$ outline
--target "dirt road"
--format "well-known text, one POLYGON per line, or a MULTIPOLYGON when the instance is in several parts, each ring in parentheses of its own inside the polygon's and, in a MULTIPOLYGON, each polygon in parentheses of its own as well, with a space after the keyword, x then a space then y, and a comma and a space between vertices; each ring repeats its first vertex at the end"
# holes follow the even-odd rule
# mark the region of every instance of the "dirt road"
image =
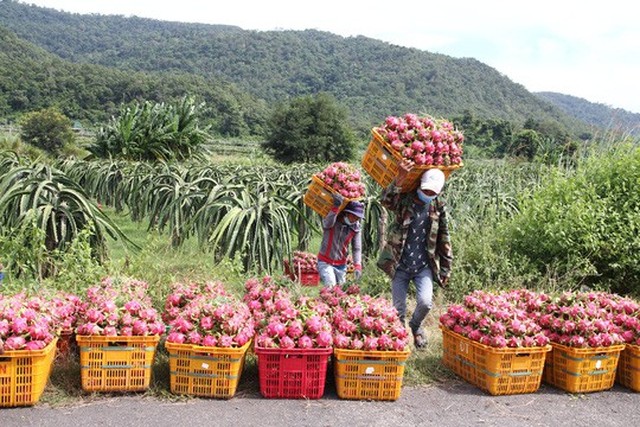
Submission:
POLYGON ((506 426, 510 427, 527 426, 640 426, 640 394, 616 385, 613 389, 603 392, 575 395, 544 385, 535 393, 506 396, 491 396, 464 382, 452 381, 444 385, 425 387, 404 387, 400 398, 394 402, 349 401, 338 399, 333 389, 327 389, 323 399, 316 400, 264 399, 257 393, 244 393, 229 400, 193 399, 182 401, 171 401, 139 396, 96 397, 71 406, 52 408, 42 405, 29 408, 0 408, 0 427, 46 426, 65 427, 70 425, 85 426, 214 426, 386 426, 506 426))

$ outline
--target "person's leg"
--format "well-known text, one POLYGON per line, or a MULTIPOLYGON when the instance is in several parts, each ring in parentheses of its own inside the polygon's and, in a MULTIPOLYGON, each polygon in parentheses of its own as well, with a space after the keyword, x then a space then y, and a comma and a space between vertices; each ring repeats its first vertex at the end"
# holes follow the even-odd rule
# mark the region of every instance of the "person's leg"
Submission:
POLYGON ((334 272, 336 279, 336 283, 341 285, 345 283, 346 281, 346 264, 345 266, 337 267, 334 266, 334 272))
POLYGON ((319 274, 320 279, 324 286, 328 287, 331 286, 335 286, 337 282, 334 268, 329 264, 322 261, 318 261, 317 266, 319 274))
POLYGON ((418 348, 426 346, 426 337, 422 328, 423 321, 428 314, 432 307, 433 289, 432 271, 429 267, 425 267, 413 279, 416 286, 416 307, 409 323, 411 329, 414 336, 414 342, 418 348))
POLYGON ((391 283, 392 298, 393 304, 397 311, 403 326, 405 325, 407 296, 408 288, 411 277, 407 272, 397 269, 391 283))

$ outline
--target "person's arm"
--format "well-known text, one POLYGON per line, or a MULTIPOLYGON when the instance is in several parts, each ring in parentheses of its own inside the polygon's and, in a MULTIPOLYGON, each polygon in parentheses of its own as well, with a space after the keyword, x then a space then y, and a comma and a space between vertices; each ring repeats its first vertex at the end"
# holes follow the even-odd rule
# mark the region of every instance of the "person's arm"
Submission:
POLYGON ((398 174, 394 180, 384 189, 381 195, 381 204, 387 208, 395 211, 399 207, 402 195, 401 190, 411 169, 413 168, 414 162, 404 158, 398 165, 398 174))
POLYGON ((451 243, 448 224, 447 211, 446 207, 444 204, 440 207, 440 213, 438 235, 437 246, 436 250, 439 257, 440 270, 439 277, 440 284, 444 287, 447 285, 451 272, 453 260, 453 256, 451 243))
POLYGON ((357 282, 362 275, 362 233, 361 229, 358 229, 351 242, 354 267, 354 274, 357 282))
POLYGON ((332 193, 333 201, 333 205, 331 209, 327 215, 323 218, 322 225, 324 229, 328 229, 332 228, 335 224, 340 210, 339 210, 344 200, 344 198, 340 194, 336 193, 332 193))

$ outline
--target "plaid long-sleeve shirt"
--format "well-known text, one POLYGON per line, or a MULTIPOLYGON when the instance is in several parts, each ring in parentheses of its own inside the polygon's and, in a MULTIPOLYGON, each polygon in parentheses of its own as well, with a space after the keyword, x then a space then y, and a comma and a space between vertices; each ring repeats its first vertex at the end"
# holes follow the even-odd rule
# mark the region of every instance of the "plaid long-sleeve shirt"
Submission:
MULTIPOLYGON (((389 226, 386 242, 378 258, 377 266, 393 278, 400 261, 410 226, 415 216, 414 207, 414 192, 401 193, 399 187, 394 182, 382 191, 381 204, 395 214, 395 219, 389 226)), ((427 234, 427 243, 426 247, 428 262, 435 280, 439 281, 450 276, 453 260, 453 256, 448 226, 446 204, 442 198, 438 197, 429 205, 429 230, 424 229, 427 234)))

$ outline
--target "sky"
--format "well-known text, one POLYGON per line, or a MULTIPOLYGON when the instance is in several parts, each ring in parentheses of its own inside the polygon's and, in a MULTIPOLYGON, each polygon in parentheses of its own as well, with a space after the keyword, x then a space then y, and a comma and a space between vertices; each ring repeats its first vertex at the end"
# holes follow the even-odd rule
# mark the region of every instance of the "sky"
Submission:
POLYGON ((563 93, 640 114, 640 85, 637 81, 640 75, 640 23, 627 0, 540 0, 527 2, 508 0, 401 0, 397 1, 361 0, 220 0, 20 0, 25 3, 76 13, 111 14, 142 17, 171 21, 234 25, 246 30, 294 30, 315 29, 347 37, 360 35, 394 44, 447 55, 455 58, 472 57, 490 66, 531 92, 547 91, 563 93))

